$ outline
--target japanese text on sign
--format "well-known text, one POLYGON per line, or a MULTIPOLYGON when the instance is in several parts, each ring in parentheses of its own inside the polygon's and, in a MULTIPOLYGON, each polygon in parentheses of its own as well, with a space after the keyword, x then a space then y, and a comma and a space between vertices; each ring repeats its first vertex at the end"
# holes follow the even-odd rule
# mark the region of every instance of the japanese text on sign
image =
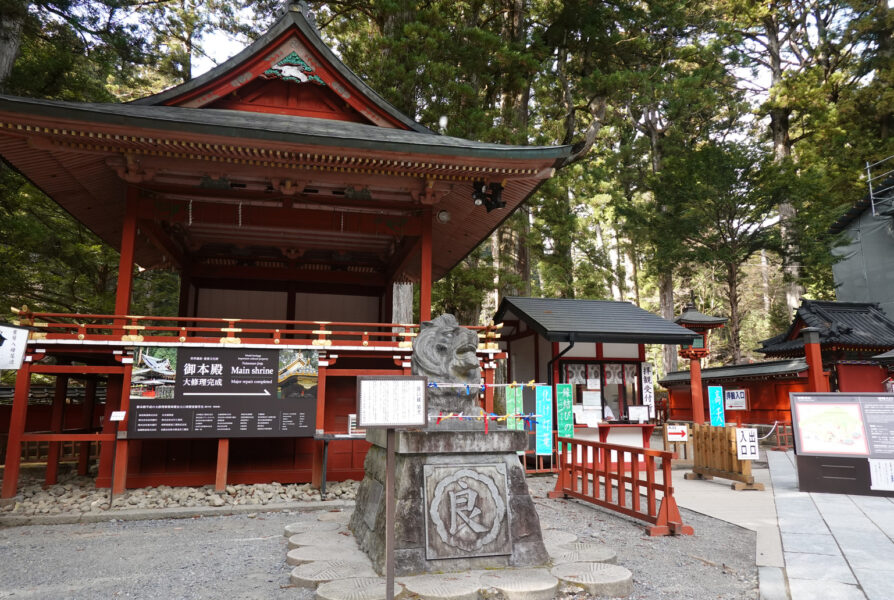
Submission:
POLYGON ((426 399, 427 381, 426 377, 410 376, 395 377, 381 376, 358 377, 357 403, 358 426, 362 428, 383 427, 389 428, 400 427, 425 427, 427 423, 427 408, 426 399))
POLYGON ((536 431, 536 455, 551 455, 553 446, 552 389, 550 386, 536 386, 536 412, 537 416, 536 431))
POLYGON ((759 444, 756 428, 736 428, 737 456, 738 460, 756 460, 759 456, 759 444))

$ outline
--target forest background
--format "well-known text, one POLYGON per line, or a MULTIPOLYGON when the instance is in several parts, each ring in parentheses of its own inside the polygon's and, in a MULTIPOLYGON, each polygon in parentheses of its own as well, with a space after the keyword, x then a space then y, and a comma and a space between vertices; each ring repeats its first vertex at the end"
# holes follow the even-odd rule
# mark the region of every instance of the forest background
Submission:
MULTIPOLYGON (((323 37, 347 65, 396 107, 428 127, 449 135, 508 144, 575 144, 575 158, 434 288, 434 313, 451 312, 468 325, 488 319, 503 295, 623 300, 673 319, 691 299, 703 313, 730 318, 727 326, 712 335, 712 365, 753 361, 758 341, 785 330, 801 297, 834 300, 830 224, 868 192, 865 165, 894 155, 894 10, 887 0, 814 1, 686 0, 347 0, 309 3, 323 37)), ((275 1, 177 0, 0 0, 0 94, 93 102, 127 102, 197 76, 195 65, 219 63, 268 29, 283 3, 275 1)), ((113 311, 118 260, 116 253, 5 164, 0 166, 0 292, 5 307, 27 305, 34 310, 107 314, 113 311)), ((136 314, 176 315, 179 286, 177 273, 149 270, 137 274, 133 300, 136 314)), ((677 369, 675 347, 651 349, 659 374, 677 369)))

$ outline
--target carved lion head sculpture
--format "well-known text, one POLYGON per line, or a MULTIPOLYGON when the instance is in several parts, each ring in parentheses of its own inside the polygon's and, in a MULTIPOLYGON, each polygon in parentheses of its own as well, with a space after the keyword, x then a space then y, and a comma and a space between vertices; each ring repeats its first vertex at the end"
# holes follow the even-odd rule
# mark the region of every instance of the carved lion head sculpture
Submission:
POLYGON ((478 390, 481 378, 478 359, 476 353, 478 343, 477 334, 473 331, 460 327, 454 315, 444 314, 431 321, 422 323, 419 334, 413 343, 412 374, 426 376, 430 382, 460 384, 469 385, 469 391, 464 387, 447 387, 429 388, 429 412, 437 414, 438 411, 453 412, 462 412, 466 414, 480 414, 481 410, 478 401, 478 390))

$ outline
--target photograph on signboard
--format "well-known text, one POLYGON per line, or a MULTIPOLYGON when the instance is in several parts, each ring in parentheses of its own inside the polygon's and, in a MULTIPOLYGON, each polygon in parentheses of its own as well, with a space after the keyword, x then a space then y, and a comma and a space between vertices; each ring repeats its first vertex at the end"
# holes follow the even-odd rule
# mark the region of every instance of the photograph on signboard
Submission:
POLYGON ((802 454, 831 455, 845 455, 868 456, 869 450, 860 403, 826 403, 796 401, 793 403, 798 437, 798 452, 802 454))
POLYGON ((137 348, 131 380, 131 416, 128 422, 128 436, 134 438, 207 437, 305 437, 314 435, 317 391, 317 354, 316 350, 183 347, 137 348))

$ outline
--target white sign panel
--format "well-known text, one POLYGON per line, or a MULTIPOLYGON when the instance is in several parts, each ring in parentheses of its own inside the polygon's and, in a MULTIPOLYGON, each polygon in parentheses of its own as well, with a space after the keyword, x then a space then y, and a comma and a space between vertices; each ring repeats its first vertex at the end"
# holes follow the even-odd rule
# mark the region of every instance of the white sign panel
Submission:
POLYGON ((374 428, 423 427, 427 426, 427 404, 426 400, 427 378, 419 376, 404 376, 400 377, 382 376, 358 377, 357 402, 358 428, 374 428))
POLYGON ((110 421, 115 422, 119 422, 124 421, 126 415, 126 411, 112 411, 110 417, 110 421))
POLYGON ((627 406, 628 415, 628 419, 633 422, 644 423, 649 420, 649 406, 627 406))
POLYGON ((28 329, 5 325, 0 325, 0 370, 16 370, 21 367, 26 349, 29 331, 28 329))
POLYGON ((729 390, 724 390, 724 406, 725 410, 747 410, 747 397, 746 390, 742 389, 733 389, 729 390))
POLYGON ((868 458, 870 474, 870 490, 894 491, 894 460, 888 459, 874 459, 868 458))
POLYGON ((759 458, 759 447, 757 432, 757 428, 737 428, 736 432, 737 450, 737 456, 739 460, 755 460, 759 458))
POLYGON ((647 406, 649 410, 649 418, 655 418, 655 403, 652 365, 649 363, 642 363, 641 367, 642 389, 642 401, 643 405, 647 406))
POLYGON ((689 440, 688 429, 687 425, 676 425, 668 424, 666 427, 668 441, 673 442, 684 442, 689 440))

